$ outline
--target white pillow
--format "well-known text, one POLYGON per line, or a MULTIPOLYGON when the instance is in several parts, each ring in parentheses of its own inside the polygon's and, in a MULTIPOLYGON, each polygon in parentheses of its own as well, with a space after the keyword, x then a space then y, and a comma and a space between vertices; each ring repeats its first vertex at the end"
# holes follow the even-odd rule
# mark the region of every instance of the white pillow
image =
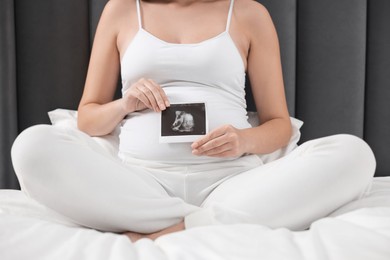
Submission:
MULTIPOLYGON (((76 131, 80 131, 77 126, 77 111, 73 110, 61 109, 57 109, 52 111, 48 112, 49 117, 52 124, 53 125, 66 128, 70 128, 76 131)), ((118 150, 119 146, 119 133, 120 129, 119 125, 113 132, 107 135, 99 137, 92 137, 92 139, 96 141, 96 143, 102 147, 107 153, 117 159, 118 150)))
MULTIPOLYGON (((301 135, 300 133, 300 129, 303 124, 303 122, 295 118, 291 117, 292 129, 292 135, 289 144, 285 147, 279 149, 272 153, 268 154, 264 154, 258 155, 264 163, 266 163, 277 159, 287 154, 296 148, 301 135)), ((52 124, 57 126, 69 128, 79 131, 77 125, 77 111, 64 109, 56 109, 48 113, 50 120, 52 124)), ((111 155, 116 158, 117 158, 119 143, 119 134, 120 130, 119 125, 113 132, 108 135, 100 137, 93 137, 94 140, 101 146, 111 155)), ((253 126, 259 125, 259 120, 256 112, 248 112, 248 119, 249 123, 253 126)))

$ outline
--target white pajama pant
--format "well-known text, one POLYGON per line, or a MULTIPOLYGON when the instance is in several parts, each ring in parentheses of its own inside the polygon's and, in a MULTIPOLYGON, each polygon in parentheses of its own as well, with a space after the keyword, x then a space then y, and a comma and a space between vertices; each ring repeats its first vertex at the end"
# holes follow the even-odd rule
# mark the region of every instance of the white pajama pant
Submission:
POLYGON ((208 225, 243 223, 252 223, 265 225, 272 228, 284 227, 294 230, 307 229, 313 221, 326 216, 339 207, 363 195, 371 183, 376 163, 372 151, 364 141, 351 135, 336 135, 309 141, 304 143, 282 158, 263 164, 260 157, 256 155, 244 156, 236 160, 196 165, 171 165, 128 158, 122 161, 117 158, 110 157, 92 138, 79 131, 46 125, 38 125, 23 131, 15 141, 12 150, 12 161, 23 191, 31 197, 52 209, 66 216, 81 225, 99 230, 114 232, 132 231, 144 233, 155 232, 184 220, 186 228, 208 225))

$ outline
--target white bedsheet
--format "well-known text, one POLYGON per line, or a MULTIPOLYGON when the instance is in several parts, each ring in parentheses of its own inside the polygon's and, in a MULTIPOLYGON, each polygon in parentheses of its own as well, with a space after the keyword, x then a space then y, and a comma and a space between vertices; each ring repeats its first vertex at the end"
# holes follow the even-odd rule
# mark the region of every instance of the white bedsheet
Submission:
POLYGON ((205 259, 209 260, 248 259, 265 259, 314 260, 318 259, 367 260, 390 260, 390 177, 384 178, 375 178, 371 191, 361 200, 352 202, 337 210, 329 217, 321 219, 313 223, 308 231, 295 232, 285 229, 272 230, 264 226, 244 224, 220 226, 201 227, 163 236, 156 240, 142 239, 132 244, 125 236, 111 233, 103 233, 77 226, 64 217, 28 198, 21 191, 9 190, 0 190, 0 260, 49 259, 55 259, 66 260, 71 259, 116 260, 143 259, 147 260, 162 259, 176 260, 205 259))

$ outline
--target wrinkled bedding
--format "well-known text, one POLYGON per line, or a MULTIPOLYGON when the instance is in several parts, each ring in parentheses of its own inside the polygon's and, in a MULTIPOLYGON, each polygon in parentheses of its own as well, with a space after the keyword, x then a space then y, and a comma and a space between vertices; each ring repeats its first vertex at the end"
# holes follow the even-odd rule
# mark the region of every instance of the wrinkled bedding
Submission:
POLYGON ((142 239, 133 244, 126 236, 110 233, 105 233, 81 227, 64 217, 29 198, 20 191, 12 190, 0 190, 0 259, 5 260, 38 259, 59 259, 64 260, 73 259, 114 260, 131 259, 165 259, 169 260, 206 259, 218 260, 235 259, 279 259, 300 260, 331 259, 356 260, 360 259, 385 260, 390 259, 390 177, 374 178, 373 186, 362 199, 350 203, 340 208, 327 217, 314 222, 309 230, 295 232, 282 228, 273 230, 261 225, 243 224, 199 227, 163 236, 154 241, 147 239, 142 239))
MULTIPOLYGON (((189 260, 193 259, 222 260, 235 259, 239 260, 264 259, 314 260, 318 259, 367 260, 390 260, 390 177, 374 178, 372 188, 360 199, 349 203, 338 209, 326 218, 316 220, 308 230, 297 232, 282 228, 273 230, 261 225, 243 224, 199 227, 163 236, 154 241, 147 239, 142 239, 133 244, 126 236, 110 233, 104 233, 79 226, 65 217, 29 198, 20 191, 12 190, 0 190, 0 260, 48 259, 73 260, 89 259, 98 260, 137 260, 141 259, 152 260, 189 260)), ((77 111, 58 109, 48 113, 53 125, 70 129, 77 129, 76 123, 77 111)), ((264 162, 275 160, 295 148, 300 136, 301 121, 292 118, 293 134, 288 146, 262 158, 264 162)), ((116 158, 118 143, 118 134, 115 130, 112 134, 102 137, 93 137, 109 157, 116 158)), ((249 119, 257 118, 249 115, 249 119)), ((255 125, 259 122, 251 122, 255 125)))

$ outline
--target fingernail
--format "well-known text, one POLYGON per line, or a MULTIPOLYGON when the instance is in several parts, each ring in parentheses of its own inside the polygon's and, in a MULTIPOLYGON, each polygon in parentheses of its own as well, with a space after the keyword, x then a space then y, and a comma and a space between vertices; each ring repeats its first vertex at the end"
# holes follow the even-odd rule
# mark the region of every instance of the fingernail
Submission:
POLYGON ((163 110, 166 108, 164 104, 163 103, 159 103, 159 107, 162 111, 163 110))
POLYGON ((171 104, 167 101, 165 101, 166 108, 167 107, 171 106, 169 105, 171 104))
POLYGON ((199 151, 195 149, 195 150, 192 151, 192 154, 197 155, 199 154, 199 151))

